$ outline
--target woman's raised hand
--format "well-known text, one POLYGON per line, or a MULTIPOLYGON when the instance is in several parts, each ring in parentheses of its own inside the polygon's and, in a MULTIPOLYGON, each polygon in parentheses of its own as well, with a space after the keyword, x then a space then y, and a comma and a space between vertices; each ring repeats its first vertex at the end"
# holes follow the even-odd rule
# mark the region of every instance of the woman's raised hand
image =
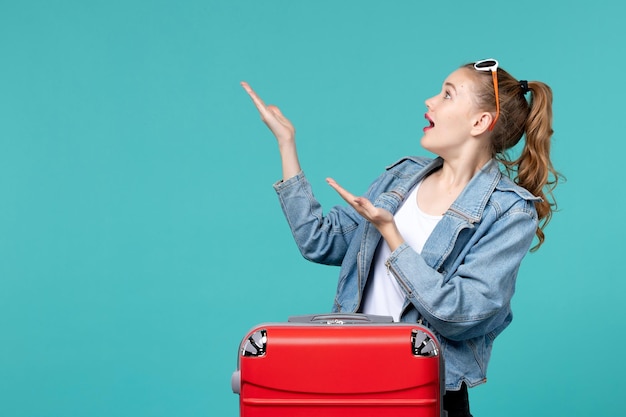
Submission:
POLYGON ((245 82, 241 82, 242 86, 251 98, 258 110, 262 120, 269 128, 276 138, 279 146, 279 150, 281 157, 283 180, 286 180, 300 173, 301 169, 295 143, 295 128, 288 119, 284 117, 280 110, 276 106, 270 105, 266 105, 251 87, 245 82))
POLYGON ((241 82, 241 85, 251 98, 257 109, 258 110, 262 120, 268 127, 274 135, 280 145, 289 144, 295 140, 295 129, 291 122, 282 114, 278 107, 271 105, 266 105, 263 101, 250 86, 247 82, 241 82))

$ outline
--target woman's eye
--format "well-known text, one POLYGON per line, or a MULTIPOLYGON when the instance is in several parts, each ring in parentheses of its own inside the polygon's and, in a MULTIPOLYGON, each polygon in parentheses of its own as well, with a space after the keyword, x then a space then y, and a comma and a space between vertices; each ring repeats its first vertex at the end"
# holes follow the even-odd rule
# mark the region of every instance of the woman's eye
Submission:
POLYGON ((444 99, 450 99, 451 97, 449 91, 445 91, 444 94, 444 99))

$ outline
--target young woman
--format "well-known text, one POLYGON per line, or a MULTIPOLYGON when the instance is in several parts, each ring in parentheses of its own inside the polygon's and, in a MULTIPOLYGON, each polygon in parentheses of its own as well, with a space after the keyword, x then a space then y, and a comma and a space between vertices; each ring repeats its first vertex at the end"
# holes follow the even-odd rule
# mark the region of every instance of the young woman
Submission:
POLYGON ((462 66, 447 77, 440 93, 425 101, 427 122, 421 142, 422 147, 435 154, 438 158, 406 157, 390 165, 372 184, 364 196, 356 197, 329 178, 328 182, 348 204, 344 207, 335 207, 324 215, 299 164, 293 126, 277 107, 266 105, 246 82, 241 84, 252 99, 265 123, 277 139, 282 162, 283 179, 274 185, 296 242, 303 256, 312 261, 341 267, 333 311, 366 313, 392 316, 397 321, 422 323, 434 331, 440 341, 446 362, 444 407, 450 417, 470 416, 467 388, 486 382, 486 369, 494 339, 512 320, 510 304, 520 263, 536 238, 535 251, 544 241, 544 229, 555 205, 551 192, 559 178, 550 161, 550 142, 552 134, 552 91, 545 83, 519 81, 499 67, 497 60, 489 59, 462 66), (525 135, 525 142, 519 158, 512 160, 505 155, 525 135))

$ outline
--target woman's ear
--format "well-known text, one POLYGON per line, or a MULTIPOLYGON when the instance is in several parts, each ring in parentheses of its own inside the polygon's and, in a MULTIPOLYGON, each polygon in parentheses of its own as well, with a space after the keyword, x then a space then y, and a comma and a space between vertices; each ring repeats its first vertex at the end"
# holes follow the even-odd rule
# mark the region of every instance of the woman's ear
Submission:
POLYGON ((489 127, 493 121, 493 117, 492 113, 488 112, 484 112, 480 113, 477 113, 473 123, 471 132, 473 136, 478 136, 488 131, 489 127))

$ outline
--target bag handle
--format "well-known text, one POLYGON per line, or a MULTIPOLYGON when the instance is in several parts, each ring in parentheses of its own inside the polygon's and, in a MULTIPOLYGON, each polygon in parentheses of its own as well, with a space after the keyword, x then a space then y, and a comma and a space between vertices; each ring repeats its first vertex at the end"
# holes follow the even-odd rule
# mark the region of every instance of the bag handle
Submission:
POLYGON ((356 324, 363 323, 361 324, 384 323, 393 323, 393 317, 389 316, 376 315, 357 313, 332 313, 328 314, 319 314, 307 315, 291 316, 288 318, 288 322, 295 323, 311 323, 334 324, 356 324))

